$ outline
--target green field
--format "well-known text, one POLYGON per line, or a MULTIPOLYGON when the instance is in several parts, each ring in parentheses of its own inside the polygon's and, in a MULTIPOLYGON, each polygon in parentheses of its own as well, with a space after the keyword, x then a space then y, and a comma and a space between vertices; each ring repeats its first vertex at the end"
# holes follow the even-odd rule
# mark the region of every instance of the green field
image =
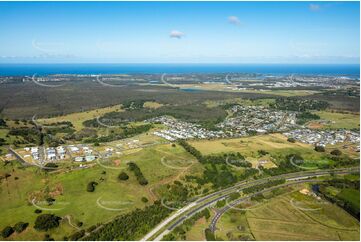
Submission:
POLYGON ((114 105, 116 106, 112 106, 104 108, 100 108, 88 111, 80 112, 69 114, 63 116, 53 117, 55 118, 42 119, 36 120, 40 123, 43 124, 47 124, 65 121, 69 121, 73 124, 75 129, 78 131, 84 128, 83 123, 84 121, 96 118, 101 116, 107 113, 115 111, 121 111, 121 105, 114 105))
MULTIPOLYGON (((165 157, 168 163, 174 160, 189 160, 194 159, 179 146, 173 147, 169 143, 145 148, 141 148, 100 163, 105 166, 97 165, 91 168, 50 174, 33 167, 22 168, 16 163, 1 166, 0 175, 7 173, 12 175, 6 179, 2 179, 0 185, 0 208, 2 216, 0 223, 0 228, 22 221, 30 223, 28 229, 19 235, 14 234, 6 239, 35 239, 42 240, 45 232, 38 232, 33 229, 34 222, 37 216, 33 211, 37 208, 30 202, 36 197, 35 205, 44 208, 43 213, 53 213, 63 218, 70 217, 72 225, 78 222, 83 222, 82 229, 98 223, 107 222, 119 214, 128 212, 136 208, 141 208, 146 205, 141 201, 141 197, 147 197, 150 203, 159 197, 155 190, 157 186, 171 182, 187 172, 196 173, 202 170, 200 163, 195 163, 186 170, 170 168, 161 163, 161 158, 165 157), (139 185, 133 173, 127 170, 127 165, 129 161, 135 162, 149 182, 146 186, 139 185), (87 192, 86 187, 91 180, 98 183, 94 192, 87 192), (121 171, 126 171, 130 178, 126 181, 119 181, 117 177, 121 171), (49 196, 56 198, 55 203, 49 207, 43 200, 49 196), (111 160, 117 159, 121 162, 116 164, 111 160), (56 209, 47 211, 44 209, 56 209)), ((68 235, 77 230, 70 226, 67 219, 63 219, 62 225, 58 228, 48 232, 53 238, 62 240, 64 235, 68 235)))
POLYGON ((345 201, 349 201, 354 207, 358 207, 359 210, 360 208, 360 191, 355 189, 345 188, 346 189, 342 189, 340 193, 336 195, 340 198, 345 201))
POLYGON ((284 156, 288 154, 297 154, 302 155, 303 159, 314 160, 318 162, 325 160, 322 154, 315 151, 313 146, 311 145, 298 142, 292 143, 288 142, 286 137, 280 134, 267 134, 241 138, 194 141, 188 142, 197 149, 204 155, 224 153, 235 152, 240 152, 244 156, 251 161, 254 159, 260 159, 265 157, 259 157, 258 150, 264 150, 270 153, 271 156, 276 159, 280 157, 284 156))
POLYGON ((244 236, 258 240, 355 240, 359 240, 360 236, 359 222, 345 211, 335 205, 326 202, 322 202, 311 196, 302 194, 297 191, 276 197, 264 202, 262 206, 258 206, 254 209, 243 212, 236 210, 229 210, 220 220, 217 226, 216 237, 220 239, 227 240, 231 238, 239 239, 244 236))
POLYGON ((359 128, 360 126, 360 116, 359 114, 345 113, 341 113, 325 111, 317 111, 319 112, 315 112, 315 114, 319 115, 322 120, 326 120, 331 121, 331 123, 323 125, 322 124, 322 128, 339 129, 343 128, 348 129, 359 128))

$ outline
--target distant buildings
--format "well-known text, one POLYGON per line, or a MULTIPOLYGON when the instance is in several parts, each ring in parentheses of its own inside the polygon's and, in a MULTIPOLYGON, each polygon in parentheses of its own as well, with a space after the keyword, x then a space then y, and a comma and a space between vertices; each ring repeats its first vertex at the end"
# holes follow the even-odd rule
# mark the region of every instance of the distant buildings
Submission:
POLYGON ((216 138, 225 137, 224 131, 211 131, 203 128, 199 125, 178 120, 171 117, 166 116, 162 116, 152 119, 146 120, 146 122, 161 123, 168 127, 169 129, 154 132, 154 134, 165 139, 169 141, 174 141, 178 139, 186 139, 197 138, 201 139, 212 138, 216 138))
POLYGON ((272 132, 282 132, 297 127, 296 122, 296 113, 276 110, 270 110, 261 106, 245 106, 235 105, 229 110, 233 113, 232 117, 226 119, 222 122, 216 125, 217 131, 204 129, 200 125, 181 121, 171 117, 163 116, 147 120, 145 122, 161 123, 169 128, 167 129, 154 132, 154 134, 169 141, 174 141, 178 139, 190 139, 194 138, 203 139, 217 138, 238 137, 245 136, 256 133, 262 134, 272 132))
POLYGON ((293 130, 283 134, 289 138, 294 138, 294 139, 304 143, 316 145, 320 146, 333 145, 340 143, 347 142, 359 144, 360 142, 360 137, 358 133, 346 130, 320 130, 302 129, 293 130))
POLYGON ((262 106, 247 106, 235 105, 229 110, 233 113, 232 117, 228 118, 221 123, 216 126, 221 128, 228 134, 233 137, 245 136, 254 133, 259 133, 261 134, 271 132, 280 132, 288 130, 296 127, 296 113, 276 110, 271 110, 266 108, 262 106))

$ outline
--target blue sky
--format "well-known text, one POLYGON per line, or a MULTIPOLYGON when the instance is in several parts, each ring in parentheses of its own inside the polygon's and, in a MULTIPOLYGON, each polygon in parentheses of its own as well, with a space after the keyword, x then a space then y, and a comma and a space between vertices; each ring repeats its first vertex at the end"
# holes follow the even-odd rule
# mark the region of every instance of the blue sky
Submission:
POLYGON ((359 2, 27 2, 0 2, 0 62, 52 62, 70 63, 74 62, 117 63, 325 63, 359 63, 360 43, 360 9, 359 2))

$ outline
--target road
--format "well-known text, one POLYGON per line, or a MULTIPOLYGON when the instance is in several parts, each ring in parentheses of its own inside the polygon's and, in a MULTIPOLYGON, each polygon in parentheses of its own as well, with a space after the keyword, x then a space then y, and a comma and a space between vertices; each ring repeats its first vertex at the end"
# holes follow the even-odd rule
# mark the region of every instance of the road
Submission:
POLYGON ((213 218, 209 227, 212 232, 215 232, 216 230, 216 225, 219 220, 223 214, 227 212, 228 210, 242 202, 254 196, 261 194, 265 192, 268 192, 278 188, 294 185, 302 183, 315 182, 320 181, 318 180, 301 180, 293 182, 283 184, 278 186, 276 186, 254 193, 236 200, 227 205, 218 211, 217 211, 215 216, 213 218))
POLYGON ((303 179, 307 179, 313 177, 328 175, 332 173, 337 174, 346 174, 354 172, 359 172, 359 167, 353 167, 351 168, 345 168, 329 170, 305 171, 280 175, 261 179, 241 182, 231 187, 215 192, 204 197, 200 198, 194 202, 182 208, 173 214, 156 227, 146 235, 142 239, 142 241, 148 240, 158 234, 158 235, 154 240, 158 241, 162 239, 164 235, 168 234, 176 227, 190 217, 204 209, 227 197, 232 193, 248 187, 267 182, 268 181, 280 179, 286 179, 290 181, 303 179))
POLYGON ((8 149, 10 153, 11 153, 24 165, 29 166, 29 164, 25 161, 21 155, 20 155, 14 150, 10 147, 8 149))

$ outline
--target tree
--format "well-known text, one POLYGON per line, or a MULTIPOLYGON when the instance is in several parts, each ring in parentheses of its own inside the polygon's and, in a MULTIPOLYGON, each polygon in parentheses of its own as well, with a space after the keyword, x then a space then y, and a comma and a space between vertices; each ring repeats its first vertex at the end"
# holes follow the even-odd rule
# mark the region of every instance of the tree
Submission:
POLYGON ((141 200, 143 203, 147 203, 148 201, 149 200, 145 197, 142 197, 141 200))
POLYGON ((42 213, 42 210, 38 209, 36 209, 35 208, 34 213, 38 214, 42 213))
POLYGON ((42 240, 47 241, 54 241, 54 240, 49 234, 45 234, 44 237, 44 239, 42 240))
POLYGON ((314 150, 318 152, 325 152, 325 148, 322 146, 315 146, 314 150))
POLYGON ((270 153, 264 150, 258 150, 258 154, 261 156, 265 156, 266 155, 270 153))
POLYGON ((48 230, 59 226, 59 222, 61 219, 61 218, 53 214, 44 214, 40 215, 36 218, 34 228, 39 231, 46 231, 48 230))
POLYGON ((146 179, 138 166, 133 162, 129 162, 128 164, 130 172, 131 171, 133 171, 136 177, 139 184, 144 186, 145 185, 149 184, 148 183, 147 179, 146 179))
POLYGON ((240 197, 240 194, 237 192, 233 192, 235 193, 230 194, 229 198, 231 201, 236 199, 240 197))
POLYGON ((297 141, 293 138, 291 137, 286 140, 291 143, 295 143, 297 141))
POLYGON ((216 241, 216 239, 214 233, 208 228, 206 228, 205 231, 205 236, 207 241, 216 241))
POLYGON ((123 172, 121 172, 118 177, 118 179, 124 181, 129 179, 129 175, 128 177, 127 173, 123 172))
POLYGON ((10 236, 10 235, 14 233, 14 229, 10 226, 6 226, 2 231, 1 233, 3 238, 6 238, 10 236))
POLYGON ((29 224, 30 223, 21 222, 19 222, 14 225, 14 230, 18 233, 20 233, 26 229, 29 224))
POLYGON ((75 241, 81 239, 85 234, 85 230, 81 230, 77 232, 76 232, 69 237, 69 238, 71 241, 75 241))
POLYGON ((336 149, 330 152, 330 153, 335 156, 340 156, 342 153, 340 150, 336 149))
POLYGON ((99 183, 92 181, 88 183, 87 187, 87 191, 90 192, 94 192, 96 184, 97 186, 98 184, 99 183))
POLYGON ((3 127, 7 127, 6 121, 4 119, 0 119, 0 126, 3 127))
POLYGON ((46 199, 46 200, 49 206, 53 204, 55 200, 54 198, 49 197, 47 198, 46 199))

